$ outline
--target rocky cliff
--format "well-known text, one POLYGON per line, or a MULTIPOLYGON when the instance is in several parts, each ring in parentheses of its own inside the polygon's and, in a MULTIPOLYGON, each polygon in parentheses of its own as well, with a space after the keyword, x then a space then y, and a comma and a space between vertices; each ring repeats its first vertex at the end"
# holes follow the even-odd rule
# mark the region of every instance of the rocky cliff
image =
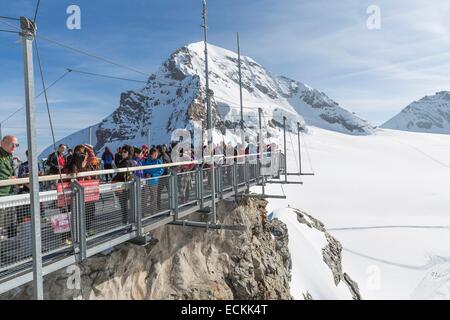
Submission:
MULTIPOLYGON (((291 286, 297 286, 294 291, 300 291, 305 299, 329 299, 334 296, 329 291, 338 290, 347 292, 345 299, 361 299, 357 284, 342 269, 341 244, 327 232, 322 223, 302 211, 294 209, 292 213, 296 218, 293 222, 308 229, 302 231, 306 236, 302 243, 298 243, 299 239, 282 220, 267 216, 265 200, 248 199, 237 203, 233 201, 223 201, 218 204, 218 221, 227 224, 242 224, 247 227, 245 231, 222 230, 218 231, 167 225, 156 230, 152 234, 153 240, 146 246, 125 243, 107 253, 99 254, 78 265, 79 269, 73 266, 56 272, 45 277, 44 286, 45 299, 192 299, 293 299, 291 286), (325 239, 313 255, 307 249, 310 244, 307 238, 308 230, 312 230, 325 239), (303 276, 317 282, 313 285, 303 281, 299 283, 292 281, 291 272, 296 276, 300 272, 303 276), (293 263, 292 257, 299 257, 309 268, 293 263), (326 288, 318 292, 316 287, 319 282, 319 287, 326 288), (290 243, 289 233, 293 236, 290 243), (319 271, 324 268, 325 273, 319 271)), ((32 289, 30 285, 25 285, 0 296, 0 299, 32 299, 32 289)), ((208 221, 209 214, 194 213, 189 220, 208 221)))
MULTIPOLYGON (((153 231, 154 241, 145 247, 127 243, 119 246, 110 253, 97 255, 80 264, 81 274, 81 288, 76 290, 72 268, 57 271, 45 278, 44 290, 46 299, 291 299, 289 284, 290 278, 290 259, 287 247, 288 238, 286 227, 279 221, 269 221, 266 216, 265 201, 249 200, 237 205, 233 202, 223 202, 218 206, 219 220, 227 224, 243 224, 248 227, 246 231, 215 231, 176 226, 165 226, 153 231)), ((31 286, 27 285, 3 295, 2 299, 30 299, 32 294, 31 286)), ((190 219, 206 219, 200 213, 190 219)))

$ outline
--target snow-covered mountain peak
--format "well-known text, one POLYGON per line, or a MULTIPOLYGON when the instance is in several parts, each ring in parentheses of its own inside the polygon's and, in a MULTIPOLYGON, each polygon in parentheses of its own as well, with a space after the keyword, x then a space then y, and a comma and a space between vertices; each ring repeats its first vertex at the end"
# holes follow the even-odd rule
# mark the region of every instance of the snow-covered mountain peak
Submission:
POLYGON ((450 91, 440 91, 434 95, 426 96, 421 99, 410 104, 398 114, 381 126, 384 128, 407 131, 437 133, 450 134, 450 91))
MULTIPOLYGON (((146 85, 142 89, 121 93, 120 106, 100 123, 92 127, 94 135, 92 142, 99 151, 107 145, 114 148, 125 143, 137 145, 150 142, 154 144, 169 143, 172 132, 178 128, 190 127, 190 120, 201 121, 205 126, 206 110, 204 43, 198 42, 186 45, 174 51, 155 73, 150 76, 146 85)), ((298 122, 301 126, 312 125, 344 133, 362 135, 369 134, 374 130, 370 124, 344 109, 322 92, 318 91, 303 83, 284 77, 274 75, 250 57, 242 56, 241 61, 244 113, 244 123, 250 136, 256 136, 258 124, 258 109, 262 108, 263 114, 264 136, 271 141, 279 139, 283 117, 287 118, 288 130, 296 131, 298 122)), ((213 119, 216 130, 215 136, 218 141, 229 141, 234 143, 240 140, 239 134, 225 130, 239 128, 240 118, 240 109, 238 59, 237 53, 214 45, 208 44, 209 81, 212 98, 213 119)), ((87 141, 89 129, 85 129, 61 140, 71 145, 87 141)), ((48 149, 43 152, 44 156, 52 150, 48 149)))

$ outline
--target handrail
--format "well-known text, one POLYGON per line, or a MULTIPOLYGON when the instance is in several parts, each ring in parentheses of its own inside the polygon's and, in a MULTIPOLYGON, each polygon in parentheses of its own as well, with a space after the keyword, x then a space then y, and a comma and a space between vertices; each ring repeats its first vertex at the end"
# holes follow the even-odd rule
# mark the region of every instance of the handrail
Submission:
MULTIPOLYGON (((185 179, 177 179, 177 175, 171 174, 153 178, 141 179, 137 178, 130 182, 102 183, 99 187, 100 198, 89 202, 97 202, 102 205, 86 208, 85 196, 93 196, 91 194, 79 190, 72 185, 71 202, 71 224, 73 247, 73 255, 68 255, 71 247, 57 241, 62 239, 53 228, 53 218, 66 212, 58 206, 60 194, 55 190, 40 192, 39 196, 45 218, 45 226, 41 226, 41 240, 45 245, 42 250, 46 262, 42 269, 44 275, 71 265, 76 261, 81 261, 95 254, 130 240, 145 244, 146 238, 143 234, 169 223, 182 224, 188 226, 212 228, 221 226, 201 223, 194 224, 184 219, 189 215, 208 206, 212 196, 222 200, 233 197, 259 183, 262 173, 248 162, 241 163, 233 161, 233 170, 225 169, 223 165, 218 165, 219 177, 216 181, 218 185, 216 195, 212 195, 211 189, 205 189, 212 181, 205 182, 201 169, 188 172, 192 174, 196 184, 187 188, 182 187, 185 179), (157 179, 167 187, 167 191, 157 190, 166 193, 164 206, 158 206, 157 199, 150 200, 148 196, 151 189, 145 181, 157 179), (123 210, 124 200, 131 199, 130 203, 125 205, 129 210, 123 210), (95 231, 88 236, 86 230, 95 231), (123 213, 126 213, 126 220, 123 220, 123 213), (85 222, 90 221, 91 228, 85 222), (244 171, 238 170, 239 165, 244 171), (184 194, 188 189, 188 196, 184 194), (94 215, 89 217, 88 212, 94 215), (182 188, 178 189, 180 183, 182 188)), ((0 293, 13 289, 32 280, 33 275, 29 266, 32 246, 22 247, 21 238, 4 242, 9 259, 0 263, 0 293)), ((24 212, 30 210, 26 206, 30 200, 30 193, 0 197, 0 208, 15 208, 24 212)), ((144 166, 132 168, 134 172, 146 168, 171 167, 187 164, 198 163, 198 161, 188 161, 163 165, 144 166)), ((112 170, 104 170, 80 174, 77 176, 103 173, 132 171, 130 167, 112 170)), ((231 159, 256 156, 260 154, 253 154, 227 157, 231 159)), ((278 150, 262 154, 274 154, 279 157, 281 153, 278 150)), ((276 161, 273 164, 280 170, 280 162, 276 161)), ((76 175, 64 175, 71 178, 76 175)))
MULTIPOLYGON (((194 164, 201 164, 206 163, 195 160, 193 161, 189 161, 156 165, 152 165, 135 167, 112 169, 101 170, 82 172, 74 174, 51 175, 39 176, 39 182, 57 181, 61 179, 66 180, 74 179, 92 176, 103 175, 115 173, 124 173, 160 168, 167 168, 187 165, 194 164)), ((5 187, 10 186, 21 185, 29 183, 29 178, 28 177, 24 178, 19 178, 4 180, 0 180, 0 187, 5 187)), ((256 154, 241 155, 228 157, 224 157, 224 159, 234 159, 238 158, 247 157, 257 156, 262 153, 254 153, 256 154)), ((203 158, 207 159, 211 158, 210 156, 206 156, 203 158)), ((223 155, 216 155, 213 157, 220 157, 223 155)), ((262 154, 270 154, 270 152, 266 152, 262 154)))

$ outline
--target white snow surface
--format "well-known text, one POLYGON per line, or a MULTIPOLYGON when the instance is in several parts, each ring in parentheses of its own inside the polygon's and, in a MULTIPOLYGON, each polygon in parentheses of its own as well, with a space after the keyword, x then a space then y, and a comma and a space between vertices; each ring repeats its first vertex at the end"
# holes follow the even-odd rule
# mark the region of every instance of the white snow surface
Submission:
POLYGON ((273 213, 272 218, 276 218, 285 223, 288 227, 289 241, 289 249, 293 263, 293 268, 291 272, 291 293, 295 299, 300 300, 304 299, 304 294, 309 293, 314 299, 325 300, 339 300, 352 299, 352 295, 348 288, 342 281, 336 287, 331 269, 323 261, 322 249, 327 245, 327 241, 323 232, 308 226, 297 221, 297 214, 291 209, 285 208, 276 210, 273 213))
MULTIPOLYGON (((291 207, 305 211, 323 222, 328 231, 343 244, 343 270, 358 283, 363 299, 450 299, 450 182, 450 140, 446 135, 417 133, 380 129, 372 136, 352 136, 312 127, 308 133, 302 136, 302 160, 303 172, 311 172, 314 168, 315 176, 302 176, 303 185, 287 185, 271 184, 266 186, 266 193, 279 195, 286 194, 287 200, 270 199, 268 210, 282 213, 283 220, 288 224, 289 235, 295 243, 290 244, 293 261, 293 276, 304 271, 306 262, 316 261, 311 250, 305 251, 305 246, 311 246, 310 235, 300 234, 299 224, 280 209, 291 207)), ((288 138, 288 172, 298 172, 297 137, 293 135, 288 138)), ((308 283, 308 288, 322 298, 336 298, 334 291, 323 290, 322 284, 308 283)), ((302 284, 308 281, 294 276, 291 283, 293 296, 300 299, 299 290, 306 290, 302 284)), ((298 181, 301 177, 289 176, 289 180, 298 181)), ((306 273, 313 283, 315 275, 306 273)), ((257 186, 252 191, 260 191, 257 186)))

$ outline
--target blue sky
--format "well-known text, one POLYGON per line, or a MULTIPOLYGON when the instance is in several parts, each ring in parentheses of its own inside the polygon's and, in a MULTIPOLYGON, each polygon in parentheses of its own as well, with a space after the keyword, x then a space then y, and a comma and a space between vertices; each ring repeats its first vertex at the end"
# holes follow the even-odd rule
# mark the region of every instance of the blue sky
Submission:
MULTIPOLYGON (((240 31, 243 53, 253 58, 275 74, 287 76, 306 83, 326 93, 341 105, 375 124, 381 124, 413 101, 442 90, 450 90, 450 2, 446 0, 343 0, 339 1, 321 0, 208 0, 210 43, 230 49, 235 49, 235 32, 240 31), (381 10, 381 30, 369 30, 366 25, 368 5, 377 4, 381 10)), ((38 20, 38 30, 40 34, 132 67, 150 74, 177 48, 187 43, 201 40, 201 0, 89 0, 42 0, 38 20), (76 3, 81 9, 81 30, 66 29, 67 7, 76 3)), ((139 87, 132 83, 103 79, 93 79, 71 73, 48 92, 58 139, 101 120, 116 108, 122 91, 139 87)), ((0 32, 0 121, 23 104, 23 73, 21 45, 17 36, 0 32)), ((71 52, 40 40, 40 46, 47 85, 59 77, 67 67, 145 80, 145 76, 71 52)), ((0 16, 32 16, 37 0, 2 0, 0 4, 0 16)), ((49 144, 50 138, 43 100, 38 100, 38 139, 40 149, 49 144)), ((3 125, 3 133, 16 133, 25 147, 25 118, 22 112, 3 125)), ((37 93, 42 89, 40 82, 36 81, 37 93)), ((0 23, 0 29, 9 29, 7 25, 0 23)))

